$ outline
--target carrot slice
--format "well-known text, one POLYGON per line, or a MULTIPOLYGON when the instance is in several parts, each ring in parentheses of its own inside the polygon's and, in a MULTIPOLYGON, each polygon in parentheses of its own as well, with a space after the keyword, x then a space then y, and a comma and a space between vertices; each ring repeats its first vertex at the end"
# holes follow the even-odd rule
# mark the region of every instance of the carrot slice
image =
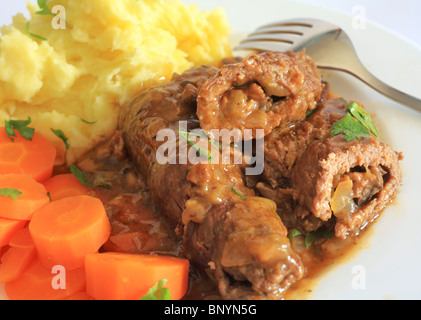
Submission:
POLYGON ((34 248, 34 244, 31 237, 28 226, 23 228, 19 230, 17 231, 16 231, 10 239, 9 244, 10 247, 21 248, 34 248))
POLYGON ((98 198, 82 195, 81 196, 69 197, 49 203, 35 212, 32 219, 29 224, 29 230, 38 253, 39 258, 45 267, 50 267, 56 265, 62 265, 68 270, 76 269, 83 266, 86 253, 96 253, 107 240, 111 231, 111 227, 104 206, 98 198))
POLYGON ((12 281, 18 278, 28 266, 30 262, 36 258, 36 252, 35 247, 29 248, 31 247, 26 248, 10 247, 3 255, 1 258, 0 271, 0 283, 12 281))
POLYGON ((89 189, 82 184, 73 174, 59 174, 43 182, 43 184, 48 192, 50 193, 51 200, 54 201, 62 199, 68 197, 72 196, 85 195, 89 195, 90 193, 89 189))
POLYGON ((0 196, 0 217, 9 219, 22 220, 30 220, 35 210, 40 208, 50 202, 46 189, 42 184, 34 180, 32 176, 25 174, 5 174, 0 176, 0 189, 15 189, 23 193, 16 199, 6 196, 0 196))
POLYGON ((67 298, 67 300, 95 300, 92 297, 85 292, 79 292, 67 298))
MULTIPOLYGON (((12 237, 18 230, 23 228, 25 224, 25 221, 21 220, 15 220, 0 218, 0 247, 7 245, 12 237)), ((0 203, 0 209, 1 207, 1 201, 0 203)))
POLYGON ((51 177, 55 161, 56 154, 56 150, 52 144, 44 137, 40 133, 35 132, 31 140, 27 140, 17 133, 17 137, 14 137, 12 142, 7 135, 4 127, 0 127, 0 174, 8 174, 12 173, 19 174, 29 174, 37 181, 43 181, 51 177))
POLYGON ((167 281, 164 287, 168 288, 172 299, 177 300, 182 298, 186 292, 188 287, 189 260, 174 257, 142 254, 134 254, 110 252, 86 255, 85 265, 87 286, 86 292, 95 299, 100 300, 137 300, 141 298, 154 286, 162 279, 166 279, 167 281))
POLYGON ((5 287, 6 293, 11 300, 63 300, 79 292, 85 291, 86 283, 85 272, 84 268, 81 268, 71 271, 66 270, 61 272, 53 273, 52 269, 44 267, 38 259, 34 259, 22 274, 15 281, 6 282, 5 287))

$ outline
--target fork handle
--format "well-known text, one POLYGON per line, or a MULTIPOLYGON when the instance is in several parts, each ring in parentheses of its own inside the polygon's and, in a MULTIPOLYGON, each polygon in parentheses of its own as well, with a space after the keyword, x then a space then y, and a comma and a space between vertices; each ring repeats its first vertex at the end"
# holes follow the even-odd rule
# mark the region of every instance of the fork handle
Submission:
POLYGON ((349 74, 357 78, 378 92, 397 102, 405 105, 421 113, 421 100, 417 98, 396 89, 388 85, 380 80, 374 76, 361 65, 357 72, 353 72, 349 70, 336 67, 331 67, 317 66, 321 69, 342 71, 349 74))
POLYGON ((377 78, 370 73, 360 60, 350 39, 344 32, 340 31, 338 32, 331 32, 330 37, 336 38, 336 41, 331 41, 328 36, 324 38, 325 43, 319 42, 316 53, 318 56, 316 61, 318 68, 323 69, 342 71, 355 77, 369 86, 378 92, 397 102, 407 106, 421 113, 421 100, 417 98, 396 89, 388 85, 377 78), (325 53, 331 51, 337 53, 333 56, 325 53))

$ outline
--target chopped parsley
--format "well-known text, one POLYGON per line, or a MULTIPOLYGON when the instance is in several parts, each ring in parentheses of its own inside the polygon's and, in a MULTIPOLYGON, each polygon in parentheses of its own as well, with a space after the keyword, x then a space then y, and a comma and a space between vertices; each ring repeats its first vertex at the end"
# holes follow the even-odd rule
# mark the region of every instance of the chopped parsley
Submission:
POLYGON ((70 170, 73 175, 86 187, 87 187, 87 184, 84 172, 78 168, 78 167, 73 164, 70 164, 70 170))
POLYGON ((356 139, 360 139, 364 138, 369 139, 370 137, 370 131, 379 139, 379 134, 369 114, 360 106, 354 102, 347 103, 347 114, 339 121, 334 124, 331 129, 331 136, 335 136, 343 133, 346 141, 351 141, 356 139))
POLYGON ((29 20, 26 24, 26 29, 29 35, 31 35, 31 36, 39 39, 45 41, 47 41, 47 38, 44 37, 33 33, 31 32, 30 31, 30 23, 29 20))
POLYGON ((0 196, 7 197, 9 197, 14 200, 17 200, 19 196, 23 195, 23 193, 19 190, 11 188, 1 188, 0 191, 0 196))
POLYGON ((69 149, 70 147, 69 142, 68 144, 68 139, 65 134, 64 134, 62 130, 58 129, 57 130, 55 129, 50 128, 53 133, 59 138, 63 141, 66 147, 66 149, 69 149))
POLYGON ((28 126, 31 122, 31 118, 29 116, 27 120, 13 120, 5 121, 5 130, 7 135, 11 141, 15 140, 11 137, 17 137, 15 130, 20 133, 20 135, 26 139, 31 141, 35 131, 33 128, 28 127, 28 126))
POLYGON ((304 243, 307 249, 308 248, 309 248, 314 241, 322 237, 327 240, 329 240, 330 239, 332 235, 330 231, 322 228, 314 231, 308 234, 304 235, 297 229, 292 229, 288 231, 288 237, 291 242, 296 236, 304 236, 304 243))
POLYGON ((105 178, 100 176, 95 178, 93 182, 89 180, 93 180, 92 179, 88 179, 86 173, 73 164, 70 165, 70 170, 71 172, 85 187, 90 188, 101 187, 107 189, 111 189, 111 182, 110 182, 105 178))
POLYGON ((37 0, 38 5, 41 10, 35 12, 36 14, 43 15, 50 15, 55 16, 55 14, 51 12, 51 11, 47 6, 47 4, 48 0, 37 0))
POLYGON ((241 199, 246 200, 247 200, 247 198, 234 188, 232 186, 231 190, 241 198, 241 199))
POLYGON ((92 125, 97 123, 97 120, 95 121, 90 122, 92 121, 88 121, 80 117, 79 118, 80 120, 85 123, 88 124, 92 125))
POLYGON ((355 118, 366 128, 370 131, 378 138, 379 138, 379 133, 377 129, 374 125, 372 120, 370 116, 365 109, 364 109, 356 103, 352 102, 348 104, 348 109, 351 114, 355 118))
POLYGON ((155 285, 150 289, 149 290, 145 296, 144 296, 139 300, 170 300, 172 299, 169 291, 169 288, 166 288, 162 287, 166 284, 167 280, 163 279, 158 281, 156 285, 155 285))
POLYGON ((302 235, 302 233, 297 229, 292 229, 288 231, 288 237, 291 242, 292 240, 295 236, 302 235))
POLYGON ((188 132, 184 131, 178 130, 177 131, 182 138, 186 140, 188 144, 198 151, 200 156, 202 156, 202 154, 207 156, 209 163, 212 161, 211 156, 208 152, 208 151, 200 147, 190 140, 188 138, 189 134, 190 135, 198 137, 203 137, 205 136, 195 133, 188 132))
POLYGON ((313 242, 314 241, 322 237, 326 239, 326 240, 330 239, 332 234, 331 233, 330 231, 323 229, 318 229, 309 234, 306 235, 304 241, 307 248, 309 248, 313 242))

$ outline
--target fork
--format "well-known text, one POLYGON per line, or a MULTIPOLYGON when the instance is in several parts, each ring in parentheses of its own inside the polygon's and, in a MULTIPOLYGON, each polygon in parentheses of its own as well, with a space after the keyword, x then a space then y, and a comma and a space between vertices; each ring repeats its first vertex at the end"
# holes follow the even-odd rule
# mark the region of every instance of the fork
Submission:
POLYGON ((345 72, 357 78, 378 92, 399 103, 421 112, 421 100, 396 89, 383 82, 371 74, 364 66, 359 59, 350 38, 344 31, 334 24, 321 20, 307 18, 309 19, 298 19, 282 21, 273 23, 260 27, 250 34, 233 49, 238 50, 271 51, 279 51, 284 52, 290 50, 299 51, 305 48, 307 54, 313 58, 318 68, 345 72))

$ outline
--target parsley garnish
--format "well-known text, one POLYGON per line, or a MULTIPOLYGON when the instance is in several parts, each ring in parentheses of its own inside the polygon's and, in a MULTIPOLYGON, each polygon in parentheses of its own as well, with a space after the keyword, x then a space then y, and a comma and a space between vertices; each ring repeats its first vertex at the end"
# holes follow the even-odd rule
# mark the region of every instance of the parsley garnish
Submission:
POLYGON ((70 170, 73 175, 85 186, 87 187, 87 184, 84 172, 81 170, 76 166, 72 164, 70 164, 70 170))
POLYGON ((27 127, 31 122, 31 118, 29 116, 27 120, 13 120, 5 121, 5 130, 7 135, 11 141, 15 141, 12 137, 17 137, 15 130, 19 132, 21 136, 25 138, 26 140, 30 140, 31 141, 35 131, 33 128, 27 127))
POLYGON ((232 186, 231 190, 241 198, 244 200, 247 200, 247 198, 234 188, 232 186))
POLYGON ((17 200, 19 196, 23 195, 23 193, 19 190, 11 188, 3 188, 1 189, 0 190, 0 196, 7 197, 9 197, 13 199, 13 200, 17 200))
POLYGON ((90 124, 92 125, 97 123, 97 119, 96 121, 92 121, 92 122, 86 120, 80 117, 79 118, 80 120, 85 123, 90 124))
POLYGON ((69 150, 70 146, 68 142, 68 138, 65 135, 62 130, 58 129, 57 130, 50 128, 53 133, 59 138, 63 141, 66 147, 67 150, 68 148, 69 150))
POLYGON ((346 141, 351 141, 357 139, 366 138, 366 139, 370 138, 370 131, 379 139, 379 134, 371 119, 370 115, 360 106, 354 102, 347 103, 347 113, 344 118, 343 118, 332 126, 331 131, 331 136, 334 136, 343 133, 346 141))
POLYGON ((81 170, 76 166, 74 164, 70 164, 70 170, 71 172, 85 187, 90 188, 100 187, 108 189, 111 189, 111 184, 106 178, 99 176, 101 177, 96 177, 94 181, 92 182, 88 182, 88 180, 86 176, 86 173, 81 170))
POLYGON ((314 240, 318 239, 322 237, 328 240, 330 239, 332 235, 330 231, 323 229, 318 229, 309 234, 306 235, 304 241, 307 248, 309 248, 314 240))
POLYGON ((203 154, 207 156, 209 163, 212 161, 211 156, 208 152, 208 151, 196 145, 195 143, 188 139, 189 134, 190 135, 198 137, 203 137, 205 136, 195 133, 187 132, 185 131, 177 130, 181 137, 186 140, 188 144, 198 151, 200 156, 203 154))
POLYGON ((355 118, 366 128, 372 132, 378 139, 379 137, 379 133, 377 129, 374 125, 372 120, 370 116, 366 111, 365 109, 364 109, 356 103, 352 102, 348 104, 348 109, 349 111, 353 116, 355 118))
POLYGON ((26 29, 29 35, 31 35, 31 36, 39 39, 45 41, 47 41, 47 38, 41 36, 30 32, 29 27, 30 29, 30 23, 29 20, 26 24, 26 29))
POLYGON ((169 288, 165 288, 163 287, 167 281, 166 279, 163 279, 158 281, 156 285, 149 289, 148 293, 139 300, 170 300, 172 299, 169 291, 169 288))
POLYGON ((297 229, 292 229, 288 231, 288 237, 291 242, 292 240, 295 236, 302 235, 302 233, 297 229))
POLYGON ((333 125, 331 129, 331 136, 335 136, 343 132, 345 140, 349 142, 356 139, 367 138, 367 140, 370 136, 369 131, 356 120, 352 116, 350 113, 347 113, 345 117, 333 125))
MULTIPOLYGON (((307 249, 308 248, 309 248, 313 242, 314 241, 322 237, 328 240, 330 239, 332 235, 330 231, 325 229, 318 229, 304 236, 304 243, 307 249)), ((303 234, 297 229, 292 229, 288 231, 288 237, 291 242, 296 236, 303 236, 303 234)))
POLYGON ((45 15, 50 15, 55 16, 47 6, 47 1, 49 0, 37 0, 38 5, 41 10, 35 12, 36 14, 45 15))

